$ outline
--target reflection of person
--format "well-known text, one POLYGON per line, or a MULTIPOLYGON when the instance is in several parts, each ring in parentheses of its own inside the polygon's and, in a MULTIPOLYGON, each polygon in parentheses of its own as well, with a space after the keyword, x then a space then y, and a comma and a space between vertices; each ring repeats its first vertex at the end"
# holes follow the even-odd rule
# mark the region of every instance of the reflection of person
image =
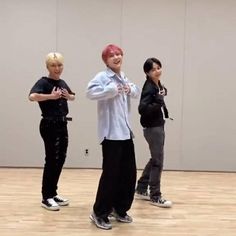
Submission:
POLYGON ((141 124, 143 127, 144 136, 149 146, 151 158, 146 165, 138 182, 136 190, 136 197, 140 199, 151 200, 151 204, 161 207, 171 207, 172 202, 164 199, 161 195, 160 185, 161 179, 161 174, 163 169, 164 149, 164 145, 165 133, 164 129, 165 119, 168 118, 168 111, 165 105, 164 96, 167 95, 167 89, 161 84, 160 79, 162 72, 162 64, 158 59, 154 58, 150 58, 145 61, 143 68, 146 75, 146 80, 143 87, 139 107, 139 112, 141 116, 141 124), (148 191, 148 185, 150 189, 150 197, 148 191))
POLYGON ((107 66, 106 70, 97 74, 89 83, 87 89, 87 97, 93 100, 98 100, 98 128, 99 140, 102 146, 103 162, 102 166, 103 170, 100 180, 97 192, 96 199, 90 219, 94 222, 97 227, 103 229, 111 229, 112 227, 108 217, 111 212, 118 222, 132 223, 132 218, 127 213, 132 204, 135 190, 136 176, 136 168, 133 137, 128 117, 130 110, 130 99, 139 97, 139 90, 134 84, 130 82, 121 70, 121 66, 123 57, 123 50, 114 45, 109 45, 102 51, 102 59, 107 66))
POLYGON ((69 118, 65 116, 68 114, 68 107, 67 100, 74 100, 75 96, 64 80, 60 79, 61 74, 63 70, 63 56, 59 53, 49 53, 46 58, 46 65, 49 73, 48 77, 43 77, 37 81, 30 91, 29 100, 38 102, 42 113, 42 118, 40 124, 40 133, 45 145, 45 161, 42 184, 42 207, 43 207, 49 210, 59 210, 61 206, 65 206, 69 204, 69 199, 64 199, 57 194, 57 185, 66 156, 68 144, 68 138, 67 121, 69 118))

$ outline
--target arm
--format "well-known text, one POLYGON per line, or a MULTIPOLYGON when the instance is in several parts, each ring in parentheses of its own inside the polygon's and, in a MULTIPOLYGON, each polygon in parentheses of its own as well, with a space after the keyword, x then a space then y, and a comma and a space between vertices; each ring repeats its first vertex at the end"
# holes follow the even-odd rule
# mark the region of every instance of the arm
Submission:
POLYGON ((62 97, 62 92, 58 87, 57 89, 54 87, 51 93, 51 94, 35 93, 31 93, 29 96, 29 100, 31 101, 35 101, 39 102, 49 100, 54 100, 58 99, 62 97))
POLYGON ((45 94, 33 93, 29 95, 29 100, 31 101, 35 101, 39 102, 48 100, 52 99, 51 97, 53 96, 50 94, 45 94))
POLYGON ((62 91, 61 97, 62 97, 68 100, 68 101, 72 101, 75 100, 75 93, 73 92, 72 91, 65 81, 63 79, 62 81, 63 85, 61 87, 61 93, 62 91))
POLYGON ((62 97, 70 101, 73 101, 75 98, 75 94, 71 92, 70 94, 67 89, 61 89, 62 95, 61 93, 61 97, 62 97))
POLYGON ((69 94, 69 96, 68 100, 70 101, 74 101, 75 99, 75 95, 73 94, 69 94))
POLYGON ((134 84, 129 82, 128 84, 129 90, 128 96, 129 94, 130 96, 130 97, 134 98, 138 98, 140 94, 140 89, 134 84))
POLYGON ((104 100, 112 98, 118 95, 119 91, 117 85, 109 79, 105 79, 105 81, 102 81, 102 75, 97 75, 94 79, 90 81, 87 87, 86 95, 89 99, 94 100, 104 100))

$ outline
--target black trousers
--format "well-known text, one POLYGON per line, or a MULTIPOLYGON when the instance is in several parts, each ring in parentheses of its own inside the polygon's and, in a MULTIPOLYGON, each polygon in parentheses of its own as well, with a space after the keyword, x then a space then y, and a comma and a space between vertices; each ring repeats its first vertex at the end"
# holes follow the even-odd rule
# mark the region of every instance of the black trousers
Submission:
POLYGON ((104 140, 102 143, 103 161, 102 168, 103 170, 101 175, 97 192, 96 199, 93 209, 97 217, 107 218, 113 209, 120 215, 124 216, 131 207, 133 201, 135 189, 136 177, 136 167, 134 147, 133 140, 132 139, 128 140, 104 140))
POLYGON ((57 195, 57 186, 58 182, 66 157, 67 150, 68 144, 68 138, 67 121, 58 121, 42 119, 40 123, 40 133, 42 138, 44 142, 45 150, 45 161, 42 182, 42 195, 43 199, 51 198, 57 195))

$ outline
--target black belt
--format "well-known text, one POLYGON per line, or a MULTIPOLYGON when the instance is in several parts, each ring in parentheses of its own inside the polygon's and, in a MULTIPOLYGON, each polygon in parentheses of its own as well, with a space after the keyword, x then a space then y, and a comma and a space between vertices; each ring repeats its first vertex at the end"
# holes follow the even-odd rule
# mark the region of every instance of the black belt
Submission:
POLYGON ((72 121, 72 117, 60 116, 54 116, 56 117, 52 116, 54 117, 43 117, 43 119, 51 121, 62 121, 60 122, 72 121))

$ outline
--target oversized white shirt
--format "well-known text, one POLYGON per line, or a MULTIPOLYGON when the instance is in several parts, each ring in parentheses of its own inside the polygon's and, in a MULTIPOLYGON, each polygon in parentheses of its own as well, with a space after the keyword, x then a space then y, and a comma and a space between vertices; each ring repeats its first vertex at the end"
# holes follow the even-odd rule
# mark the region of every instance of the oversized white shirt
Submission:
POLYGON ((97 100, 98 124, 98 133, 99 143, 101 143, 105 138, 109 140, 125 140, 130 139, 133 135, 129 121, 130 107, 130 98, 138 98, 140 93, 139 88, 134 84, 129 81, 123 72, 121 72, 120 76, 115 73, 111 69, 107 68, 107 70, 100 72, 89 82, 86 93, 87 97, 92 100, 97 100), (119 84, 123 85, 128 84, 130 88, 130 94, 123 93, 118 93, 117 85, 119 84))

